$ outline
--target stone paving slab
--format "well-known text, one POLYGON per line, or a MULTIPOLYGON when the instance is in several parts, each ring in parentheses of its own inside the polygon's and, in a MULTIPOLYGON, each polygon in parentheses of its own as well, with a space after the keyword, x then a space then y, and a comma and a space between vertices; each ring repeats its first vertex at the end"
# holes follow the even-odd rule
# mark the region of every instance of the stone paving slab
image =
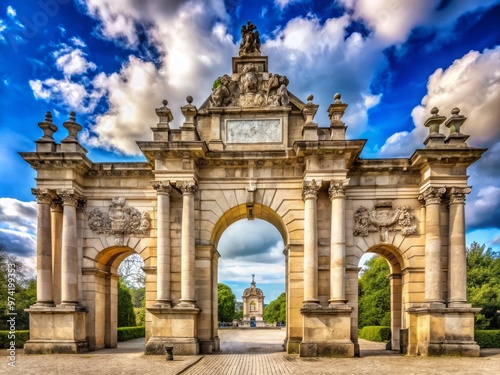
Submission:
POLYGON ((346 374, 377 374, 410 375, 465 374, 469 375, 500 374, 500 349, 482 349, 480 358, 436 357, 408 357, 384 349, 385 344, 368 342, 360 339, 361 351, 361 358, 301 358, 297 355, 289 355, 283 352, 284 331, 254 330, 220 330, 221 352, 215 354, 195 356, 176 356, 174 361, 165 361, 165 356, 147 356, 143 354, 144 344, 143 338, 119 344, 118 349, 109 349, 77 355, 25 355, 18 350, 16 368, 7 367, 7 357, 3 356, 0 365, 0 374, 24 374, 28 375, 51 374, 69 375, 73 374, 112 375, 147 374, 220 375, 229 374, 258 375, 297 374, 301 375, 346 374))

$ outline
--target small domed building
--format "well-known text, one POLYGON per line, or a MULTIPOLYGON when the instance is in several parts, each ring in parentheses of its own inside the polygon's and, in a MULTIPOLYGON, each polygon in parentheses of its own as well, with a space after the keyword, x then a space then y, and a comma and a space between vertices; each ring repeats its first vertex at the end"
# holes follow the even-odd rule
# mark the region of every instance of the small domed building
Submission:
POLYGON ((265 323, 263 319, 264 305, 264 297, 262 290, 256 287, 256 284, 254 278, 255 275, 252 274, 252 279, 251 286, 244 291, 243 296, 243 316, 242 327, 264 327, 265 323))

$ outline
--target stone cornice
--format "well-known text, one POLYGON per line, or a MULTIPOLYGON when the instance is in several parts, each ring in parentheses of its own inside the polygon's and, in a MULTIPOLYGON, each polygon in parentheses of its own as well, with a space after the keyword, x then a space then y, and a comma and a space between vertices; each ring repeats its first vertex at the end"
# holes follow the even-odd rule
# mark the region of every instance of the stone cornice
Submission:
POLYGON ((417 149, 410 158, 411 167, 420 169, 430 164, 449 165, 458 164, 467 167, 469 166, 479 159, 483 153, 488 149, 486 148, 475 148, 471 147, 463 148, 454 148, 450 146, 446 147, 427 149, 417 149))

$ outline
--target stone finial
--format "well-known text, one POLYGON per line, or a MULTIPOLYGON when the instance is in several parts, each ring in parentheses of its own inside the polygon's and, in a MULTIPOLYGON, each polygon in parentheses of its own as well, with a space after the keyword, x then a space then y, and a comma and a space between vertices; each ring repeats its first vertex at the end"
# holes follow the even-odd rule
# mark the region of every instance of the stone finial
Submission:
POLYGON ((311 105, 313 104, 312 100, 313 102, 314 96, 311 94, 310 93, 307 97, 307 101, 308 103, 306 104, 311 104, 311 105))
POLYGON ((54 138, 53 140, 53 135, 58 129, 58 128, 54 123, 53 125, 52 115, 50 111, 46 111, 44 121, 38 123, 38 125, 42 130, 44 134, 43 135, 37 142, 48 142, 55 143, 54 138))
POLYGON ((445 125, 447 127, 450 129, 450 134, 456 133, 460 134, 460 129, 461 125, 465 122, 467 118, 463 115, 459 115, 461 109, 454 107, 451 112, 452 116, 446 120, 445 125))
POLYGON ((438 116, 439 109, 437 107, 433 107, 430 112, 431 116, 425 121, 424 126, 429 128, 429 135, 424 142, 426 147, 438 146, 443 145, 445 136, 440 133, 440 125, 446 120, 445 116, 438 116))
POLYGON ((437 107, 433 107, 430 112, 432 116, 427 119, 424 124, 424 126, 429 128, 429 133, 430 135, 435 134, 440 134, 440 125, 446 120, 446 116, 439 116, 438 114, 439 110, 437 107))
POLYGON ((193 100, 193 97, 190 95, 189 94, 186 98, 186 100, 188 104, 192 104, 193 100))
POLYGON ((328 110, 328 114, 331 121, 330 126, 330 127, 339 126, 345 126, 345 124, 341 120, 348 105, 348 104, 342 102, 341 99, 341 94, 337 92, 334 96, 334 102, 329 106, 328 110))
POLYGON ((158 127, 164 127, 169 128, 169 123, 173 120, 173 116, 171 110, 167 107, 168 101, 164 100, 162 101, 163 107, 157 108, 155 110, 156 113, 159 118, 158 127))
POLYGON ((466 140, 470 137, 467 135, 465 135, 460 132, 460 128, 467 118, 464 116, 459 114, 461 109, 454 107, 451 112, 451 117, 445 121, 445 126, 449 128, 450 132, 449 136, 445 139, 445 143, 449 146, 456 147, 467 147, 466 140))
POLYGON ((184 123, 181 128, 181 140, 186 141, 194 141, 196 137, 194 132, 195 128, 195 117, 197 114, 197 110, 196 106, 192 105, 193 99, 191 95, 186 98, 187 104, 181 107, 182 114, 184 115, 185 119, 184 123))
POLYGON ((82 130, 82 126, 77 123, 76 120, 76 113, 72 110, 69 115, 69 119, 63 123, 63 125, 68 131, 68 135, 64 140, 63 138, 62 142, 74 142, 79 143, 78 140, 78 133, 82 130))

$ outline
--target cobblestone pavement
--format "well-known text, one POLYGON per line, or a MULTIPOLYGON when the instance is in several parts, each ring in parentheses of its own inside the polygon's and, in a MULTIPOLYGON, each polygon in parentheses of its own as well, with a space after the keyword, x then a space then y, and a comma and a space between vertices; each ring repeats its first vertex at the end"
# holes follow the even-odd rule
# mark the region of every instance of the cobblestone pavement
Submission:
POLYGON ((282 330, 220 330, 221 352, 214 354, 201 356, 176 356, 174 361, 165 361, 165 356, 145 356, 142 352, 145 344, 142 339, 133 340, 119 344, 118 349, 109 349, 78 355, 25 355, 18 351, 15 369, 8 367, 6 355, 0 365, 0 374, 80 374, 101 374, 105 375, 150 374, 220 375, 229 374, 299 374, 303 375, 326 374, 403 374, 407 375, 420 374, 432 375, 437 374, 464 374, 479 375, 500 373, 500 349, 492 349, 482 350, 480 358, 430 357, 407 357, 384 349, 385 345, 361 340, 361 357, 341 359, 329 358, 301 358, 296 355, 289 355, 283 352, 282 345, 286 333, 282 330))

